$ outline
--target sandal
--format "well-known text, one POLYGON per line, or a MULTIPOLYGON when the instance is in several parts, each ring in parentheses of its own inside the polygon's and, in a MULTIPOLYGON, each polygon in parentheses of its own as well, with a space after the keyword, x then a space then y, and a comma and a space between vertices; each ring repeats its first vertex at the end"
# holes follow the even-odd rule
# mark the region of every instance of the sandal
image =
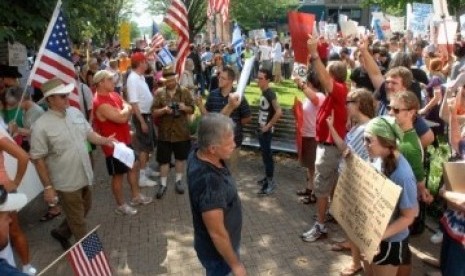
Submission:
POLYGON ((345 251, 349 251, 351 250, 350 246, 348 246, 347 247, 346 242, 341 242, 343 243, 336 243, 332 244, 330 249, 331 251, 340 252, 345 251))
POLYGON ((47 213, 40 218, 40 219, 41 222, 45 222, 51 220, 60 215, 61 215, 61 212, 55 213, 53 213, 49 211, 47 211, 47 213))
POLYGON ((340 271, 340 275, 343 276, 352 276, 357 274, 362 271, 362 267, 355 268, 351 266, 347 267, 346 267, 340 271))
POLYGON ((297 190, 296 194, 299 196, 307 196, 312 194, 312 190, 308 189, 304 189, 300 190, 297 190))
POLYGON ((300 203, 307 204, 305 205, 316 203, 317 200, 314 194, 311 194, 311 195, 303 197, 300 201, 302 202, 300 203))

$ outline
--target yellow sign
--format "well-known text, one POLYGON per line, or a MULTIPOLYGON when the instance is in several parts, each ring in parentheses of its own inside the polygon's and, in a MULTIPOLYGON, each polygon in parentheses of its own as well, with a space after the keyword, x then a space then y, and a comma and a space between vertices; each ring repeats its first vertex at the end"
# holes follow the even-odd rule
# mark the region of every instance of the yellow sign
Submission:
POLYGON ((122 22, 120 26, 120 33, 119 37, 120 43, 121 48, 125 49, 129 49, 130 47, 130 31, 131 27, 129 23, 130 22, 122 22))

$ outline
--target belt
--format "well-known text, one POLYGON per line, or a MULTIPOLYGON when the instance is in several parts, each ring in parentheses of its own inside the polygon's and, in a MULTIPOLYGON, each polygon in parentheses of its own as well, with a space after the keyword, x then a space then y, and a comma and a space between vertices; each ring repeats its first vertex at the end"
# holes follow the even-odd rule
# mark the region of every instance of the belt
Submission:
POLYGON ((323 142, 319 143, 325 146, 337 146, 333 143, 323 142))
POLYGON ((143 116, 151 116, 151 114, 149 113, 145 114, 145 113, 140 114, 143 116))

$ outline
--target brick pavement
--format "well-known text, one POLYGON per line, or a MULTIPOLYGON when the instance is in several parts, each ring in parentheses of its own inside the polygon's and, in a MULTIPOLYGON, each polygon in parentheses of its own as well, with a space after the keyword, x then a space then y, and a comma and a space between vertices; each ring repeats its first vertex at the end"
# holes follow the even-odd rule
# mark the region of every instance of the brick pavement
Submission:
MULTIPOLYGON (((305 174, 296 161, 289 158, 280 157, 276 169, 276 174, 279 187, 274 195, 264 198, 258 198, 255 193, 258 189, 256 182, 261 176, 263 171, 260 157, 249 151, 242 151, 239 169, 238 185, 243 205, 244 224, 242 238, 241 257, 250 275, 338 275, 339 270, 351 260, 349 254, 329 251, 331 239, 344 236, 336 224, 328 224, 331 230, 329 239, 311 244, 302 242, 299 235, 313 223, 311 218, 315 207, 299 204, 294 192, 304 185, 305 174)), ((193 249, 193 233, 188 195, 176 195, 172 184, 174 175, 170 175, 167 194, 164 199, 139 208, 139 214, 133 217, 123 217, 114 213, 115 204, 111 192, 103 158, 100 154, 96 159, 95 184, 93 190, 93 207, 89 216, 90 228, 101 223, 98 233, 101 238, 113 269, 116 275, 203 275, 203 270, 193 249)), ((21 221, 30 243, 30 250, 33 264, 40 270, 62 253, 60 246, 49 234, 50 230, 58 224, 60 219, 44 223, 37 221, 46 209, 40 196, 19 213, 21 221)), ((437 255, 440 248, 427 242, 431 233, 426 233, 419 237, 412 238, 412 246, 421 252, 437 255)), ((72 275, 71 270, 64 259, 44 275, 72 275)), ((414 275, 422 275, 435 269, 425 265, 414 256, 414 275)), ((143 188, 146 194, 153 196, 155 191, 149 188, 143 188)), ((127 199, 129 195, 128 187, 125 187, 127 199)))

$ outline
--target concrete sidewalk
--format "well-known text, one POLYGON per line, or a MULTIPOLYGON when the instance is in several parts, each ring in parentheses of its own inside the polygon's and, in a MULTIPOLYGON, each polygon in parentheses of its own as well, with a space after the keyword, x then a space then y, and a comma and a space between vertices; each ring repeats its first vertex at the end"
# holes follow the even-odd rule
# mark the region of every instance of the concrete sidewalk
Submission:
MULTIPOLYGON (((256 181, 262 177, 263 169, 260 156, 250 151, 241 151, 240 174, 237 178, 238 186, 243 205, 244 225, 242 234, 241 257, 250 275, 339 275, 339 270, 350 262, 350 254, 329 251, 332 239, 342 238, 343 234, 337 224, 331 223, 329 239, 312 243, 304 243, 299 236, 313 224, 312 216, 315 212, 315 206, 300 204, 294 190, 304 187, 305 172, 292 158, 278 157, 275 173, 279 187, 273 195, 263 198, 256 195, 258 188, 256 181)), ((200 275, 204 273, 193 248, 193 233, 188 194, 178 195, 174 192, 174 174, 168 181, 168 191, 163 199, 139 208, 139 214, 132 217, 120 216, 114 213, 115 204, 111 193, 108 175, 101 154, 97 154, 95 176, 95 184, 93 188, 93 206, 88 218, 90 230, 100 223, 98 233, 102 241, 115 275, 200 275)), ((32 262, 40 271, 63 253, 59 244, 50 235, 50 230, 59 224, 62 217, 46 223, 39 222, 39 218, 47 209, 40 196, 20 212, 20 219, 29 241, 32 262)), ((411 239, 412 246, 417 253, 438 256, 440 247, 429 242, 430 232, 426 231, 423 235, 411 239)), ((44 275, 73 275, 66 260, 62 260, 44 275)), ((413 275, 426 275, 424 273, 438 271, 422 263, 414 254, 413 275)), ((144 188, 143 192, 152 197, 155 193, 154 188, 144 188)), ((129 192, 126 184, 126 198, 129 198, 129 192)))

